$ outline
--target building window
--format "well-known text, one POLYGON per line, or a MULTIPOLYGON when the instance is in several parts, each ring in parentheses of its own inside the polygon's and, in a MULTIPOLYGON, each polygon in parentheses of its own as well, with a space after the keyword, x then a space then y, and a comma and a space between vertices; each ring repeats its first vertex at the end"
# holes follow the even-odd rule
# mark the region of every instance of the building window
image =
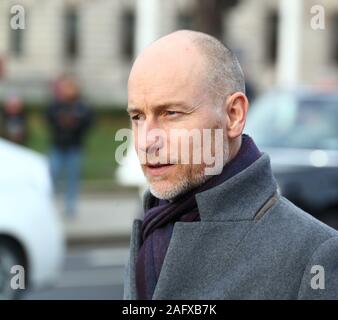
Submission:
POLYGON ((123 57, 128 60, 132 60, 134 56, 134 43, 135 31, 134 33, 135 25, 135 15, 134 11, 130 10, 127 10, 122 13, 121 30, 121 52, 123 57))
POLYGON ((10 28, 10 33, 9 37, 10 43, 9 47, 10 49, 10 54, 15 56, 18 57, 22 56, 23 55, 24 47, 23 49, 24 34, 25 30, 23 29, 18 29, 14 30, 10 28))
POLYGON ((68 8, 65 13, 64 20, 65 18, 65 24, 64 22, 65 30, 65 54, 66 58, 71 59, 75 59, 78 55, 78 15, 75 9, 76 8, 68 8))
POLYGON ((277 12, 273 11, 268 14, 267 22, 266 41, 267 46, 266 50, 267 54, 267 59, 268 63, 273 64, 275 64, 277 60, 277 56, 278 36, 278 31, 279 17, 277 12))
POLYGON ((337 13, 333 16, 332 23, 332 31, 331 36, 332 42, 331 40, 332 46, 332 58, 335 63, 338 64, 338 13, 337 13))

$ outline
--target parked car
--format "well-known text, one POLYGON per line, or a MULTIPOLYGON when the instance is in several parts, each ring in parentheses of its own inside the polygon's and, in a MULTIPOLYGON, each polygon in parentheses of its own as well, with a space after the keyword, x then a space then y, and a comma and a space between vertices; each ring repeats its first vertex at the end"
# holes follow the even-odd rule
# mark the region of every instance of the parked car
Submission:
POLYGON ((16 264, 24 267, 25 288, 37 288, 52 284, 57 278, 63 262, 64 248, 64 239, 59 218, 55 210, 52 198, 52 189, 47 160, 38 153, 4 140, 0 138, 0 299, 11 299, 17 297, 23 290, 12 290, 11 281, 16 274, 11 273, 11 268, 16 264))
POLYGON ((132 138, 129 145, 128 144, 127 155, 122 160, 122 162, 116 171, 116 179, 118 183, 122 186, 127 187, 137 187, 139 195, 140 201, 143 197, 144 193, 148 187, 146 179, 142 171, 137 154, 134 148, 134 141, 132 138))
POLYGON ((282 193, 286 197, 297 205, 333 227, 338 227, 338 91, 324 92, 316 90, 304 89, 302 90, 274 90, 257 99, 250 109, 247 120, 245 132, 251 135, 261 150, 267 152, 271 158, 272 167, 282 193))

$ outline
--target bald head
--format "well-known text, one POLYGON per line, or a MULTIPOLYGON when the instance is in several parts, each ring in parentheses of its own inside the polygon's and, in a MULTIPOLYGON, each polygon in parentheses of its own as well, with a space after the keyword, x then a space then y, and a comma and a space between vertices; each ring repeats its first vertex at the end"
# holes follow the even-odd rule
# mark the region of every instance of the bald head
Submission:
POLYGON ((225 94, 231 94, 235 92, 240 92, 245 93, 245 82, 243 73, 241 67, 237 58, 233 52, 222 44, 219 40, 209 35, 200 32, 190 31, 180 31, 184 34, 191 35, 191 41, 196 46, 206 62, 206 72, 205 76, 210 88, 216 93, 221 96, 225 94))
POLYGON ((242 70, 237 58, 230 49, 226 47, 217 39, 207 34, 200 32, 188 30, 179 30, 163 37, 155 41, 142 52, 136 60, 131 74, 139 67, 149 64, 154 68, 157 61, 162 68, 168 65, 174 66, 176 71, 181 67, 186 68, 186 72, 190 78, 195 75, 210 93, 216 97, 222 98, 229 94, 236 92, 240 92, 245 93, 245 82, 242 70))

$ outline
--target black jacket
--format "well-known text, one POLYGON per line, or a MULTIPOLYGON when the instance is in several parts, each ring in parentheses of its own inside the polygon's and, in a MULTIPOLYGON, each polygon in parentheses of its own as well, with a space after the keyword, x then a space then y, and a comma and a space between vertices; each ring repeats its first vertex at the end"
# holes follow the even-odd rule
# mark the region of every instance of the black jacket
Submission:
POLYGON ((55 101, 50 104, 47 110, 46 117, 51 130, 52 140, 53 145, 60 148, 81 147, 85 133, 87 132, 93 121, 93 114, 90 108, 81 100, 78 100, 71 103, 68 103, 60 101, 55 101))

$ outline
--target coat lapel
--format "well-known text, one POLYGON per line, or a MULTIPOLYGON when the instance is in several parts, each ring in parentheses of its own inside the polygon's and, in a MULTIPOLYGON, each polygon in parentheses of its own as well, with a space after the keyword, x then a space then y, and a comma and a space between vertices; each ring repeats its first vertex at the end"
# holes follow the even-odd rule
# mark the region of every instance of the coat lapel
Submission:
POLYGON ((264 153, 256 162, 238 174, 221 184, 215 187, 196 195, 201 221, 197 222, 175 222, 173 233, 154 293, 153 299, 216 299, 221 296, 230 298, 230 294, 226 289, 231 287, 231 277, 226 277, 227 271, 233 268, 232 262, 235 255, 240 253, 237 247, 245 245, 245 238, 256 222, 278 199, 276 182, 272 174, 269 156, 264 153))
POLYGON ((177 222, 175 225, 172 238, 163 264, 157 285, 154 292, 153 299, 216 299, 217 297, 213 295, 213 291, 222 279, 226 273, 227 267, 236 248, 250 229, 253 222, 249 221, 223 223, 215 222, 177 222))
MULTIPOLYGON (((201 221, 195 222, 175 222, 173 233, 152 299, 217 299, 221 291, 224 298, 230 295, 226 292, 230 285, 231 277, 226 277, 226 272, 232 267, 231 262, 234 255, 238 254, 237 249, 255 223, 255 217, 262 216, 262 210, 267 210, 275 201, 277 185, 272 175, 269 158, 265 153, 260 158, 247 168, 222 184, 196 195, 201 221)), ((136 259, 140 245, 140 232, 142 220, 135 220, 133 226, 133 234, 131 240, 129 271, 127 289, 130 293, 130 299, 137 299, 135 273, 136 259)))

